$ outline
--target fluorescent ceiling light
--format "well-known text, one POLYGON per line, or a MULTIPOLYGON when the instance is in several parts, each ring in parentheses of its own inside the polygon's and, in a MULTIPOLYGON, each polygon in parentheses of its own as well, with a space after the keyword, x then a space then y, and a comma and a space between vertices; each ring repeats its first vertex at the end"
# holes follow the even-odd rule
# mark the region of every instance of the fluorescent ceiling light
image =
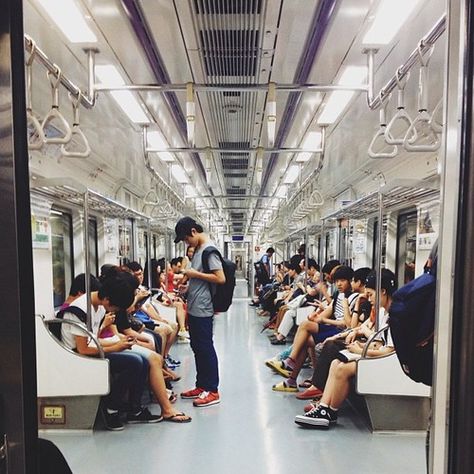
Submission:
MULTIPOLYGON (((148 146, 152 149, 164 149, 168 148, 168 145, 164 139, 163 135, 157 131, 151 131, 147 135, 148 146)), ((165 162, 174 162, 175 160, 172 154, 168 152, 162 152, 157 154, 161 160, 165 162)))
POLYGON ((363 40, 363 44, 377 45, 390 43, 401 27, 406 21, 419 3, 419 0, 381 0, 376 11, 375 18, 372 23, 363 40))
MULTIPOLYGON (((330 95, 328 100, 321 114, 318 119, 318 124, 329 124, 334 123, 346 107, 355 94, 355 91, 333 91, 330 95)), ((353 66, 347 66, 345 69, 338 82, 339 85, 360 85, 365 79, 367 71, 365 67, 353 66)))
MULTIPOLYGON (((136 97, 131 91, 111 91, 110 93, 119 106, 132 122, 137 123, 149 123, 150 121, 136 97)), ((118 86, 126 84, 122 76, 116 67, 112 65, 97 65, 95 70, 97 78, 98 78, 101 84, 109 86, 118 86)))
MULTIPOLYGON (((312 131, 307 134, 305 139, 302 144, 301 148, 309 150, 315 150, 321 148, 321 132, 312 131)), ((295 162, 305 162, 310 160, 312 153, 298 153, 295 162)))
POLYGON ((38 0, 38 2, 71 43, 93 43, 97 42, 97 38, 87 23, 82 13, 74 0, 38 0))
POLYGON ((274 198, 273 200, 272 198, 270 205, 275 208, 276 206, 276 209, 279 205, 280 200, 278 198, 274 198))
POLYGON ((295 182, 298 177, 300 169, 301 168, 297 165, 291 165, 288 170, 284 178, 283 182, 286 184, 291 184, 295 182))
POLYGON ((285 185, 281 185, 277 191, 275 195, 277 197, 282 198, 286 198, 288 189, 289 188, 285 185))
POLYGON ((180 165, 176 164, 171 166, 171 171, 173 176, 176 180, 177 182, 182 184, 187 183, 189 183, 189 180, 184 170, 180 165))

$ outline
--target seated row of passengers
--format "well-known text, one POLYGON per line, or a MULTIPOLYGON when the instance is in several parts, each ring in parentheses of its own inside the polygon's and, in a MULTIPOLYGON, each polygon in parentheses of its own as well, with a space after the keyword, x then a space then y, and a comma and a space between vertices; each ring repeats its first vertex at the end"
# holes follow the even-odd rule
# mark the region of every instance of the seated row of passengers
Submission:
MULTIPOLYGON (((103 398, 104 414, 107 429, 117 431, 124 429, 123 416, 127 423, 155 423, 161 421, 167 421, 179 423, 190 422, 192 418, 172 407, 177 398, 171 390, 171 381, 176 381, 180 379, 170 368, 180 363, 169 358, 169 350, 178 333, 178 324, 168 322, 160 316, 148 291, 141 285, 143 281, 143 270, 137 262, 130 262, 127 266, 121 267, 106 265, 102 267, 102 274, 99 280, 91 276, 90 283, 91 319, 92 331, 110 363, 111 379, 110 393, 103 398), (151 414, 148 408, 142 406, 142 398, 147 382, 151 391, 161 408, 161 415, 151 414)), ((66 346, 82 355, 97 356, 99 352, 97 345, 77 325, 61 324, 61 339, 66 346)), ((85 277, 83 273, 74 280, 69 296, 62 308, 62 318, 84 326, 73 307, 81 309, 83 313, 87 313, 87 298, 85 292, 85 277)))
MULTIPOLYGON (((293 325, 296 309, 309 302, 316 308, 298 327, 291 347, 274 358, 266 361, 266 365, 284 377, 284 381, 273 385, 273 391, 298 392, 296 397, 303 400, 314 399, 304 410, 305 414, 295 417, 296 424, 312 426, 329 426, 337 421, 337 412, 349 393, 352 379, 356 372, 356 359, 361 355, 367 340, 375 331, 376 273, 369 268, 360 268, 354 272, 350 267, 341 265, 336 261, 330 261, 322 268, 323 278, 321 282, 316 263, 313 259, 308 259, 306 275, 308 284, 301 294, 293 295, 279 307, 275 333, 271 339, 273 343, 283 343, 293 325), (312 379, 304 381, 301 385, 307 389, 303 392, 298 391, 297 378, 309 352, 314 369, 312 379)), ((391 297, 396 288, 395 275, 389 270, 383 268, 381 279, 380 312, 379 316, 380 328, 387 324, 391 297)), ((393 343, 388 329, 368 347, 366 356, 373 357, 394 352, 393 343)), ((299 273, 289 263, 288 274, 299 273)), ((281 275, 275 278, 281 279, 281 275)))

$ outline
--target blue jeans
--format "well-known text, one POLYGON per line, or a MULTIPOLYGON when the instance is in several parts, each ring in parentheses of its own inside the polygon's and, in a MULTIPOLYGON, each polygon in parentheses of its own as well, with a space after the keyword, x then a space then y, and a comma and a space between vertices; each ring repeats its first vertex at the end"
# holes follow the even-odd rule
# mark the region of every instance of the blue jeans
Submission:
POLYGON ((213 343, 213 316, 209 317, 196 317, 188 314, 189 319, 188 321, 191 347, 194 353, 196 368, 196 387, 202 388, 207 391, 214 392, 218 390, 219 381, 218 364, 218 358, 213 343))
POLYGON ((141 399, 149 371, 149 365, 147 360, 139 354, 128 351, 114 352, 105 353, 105 357, 110 361, 111 382, 110 393, 104 397, 105 404, 107 408, 117 410, 123 406, 125 397, 128 391, 129 396, 130 408, 133 412, 137 412, 141 407, 141 399))

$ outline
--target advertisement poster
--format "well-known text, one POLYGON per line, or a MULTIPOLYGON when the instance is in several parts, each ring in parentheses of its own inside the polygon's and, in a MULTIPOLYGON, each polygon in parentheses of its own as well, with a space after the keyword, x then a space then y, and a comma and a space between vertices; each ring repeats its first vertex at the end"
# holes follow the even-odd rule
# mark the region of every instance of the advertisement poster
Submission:
POLYGON ((32 244, 33 248, 46 249, 50 249, 50 230, 49 219, 46 217, 42 217, 33 215, 31 216, 32 234, 32 244))

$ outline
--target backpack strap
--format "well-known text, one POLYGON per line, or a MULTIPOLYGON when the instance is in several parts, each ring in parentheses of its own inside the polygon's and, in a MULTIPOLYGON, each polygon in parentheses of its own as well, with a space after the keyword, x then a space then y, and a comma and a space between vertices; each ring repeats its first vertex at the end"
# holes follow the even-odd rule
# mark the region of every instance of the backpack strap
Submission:
POLYGON ((221 254, 217 248, 213 246, 209 246, 204 249, 202 256, 202 261, 203 269, 205 273, 210 273, 209 262, 209 258, 212 253, 215 253, 219 258, 221 262, 222 263, 223 263, 223 259, 221 254))
POLYGON ((76 316, 79 320, 85 324, 87 324, 87 314, 80 308, 76 306, 71 305, 60 311, 56 314, 56 318, 63 319, 65 313, 70 313, 76 316))

